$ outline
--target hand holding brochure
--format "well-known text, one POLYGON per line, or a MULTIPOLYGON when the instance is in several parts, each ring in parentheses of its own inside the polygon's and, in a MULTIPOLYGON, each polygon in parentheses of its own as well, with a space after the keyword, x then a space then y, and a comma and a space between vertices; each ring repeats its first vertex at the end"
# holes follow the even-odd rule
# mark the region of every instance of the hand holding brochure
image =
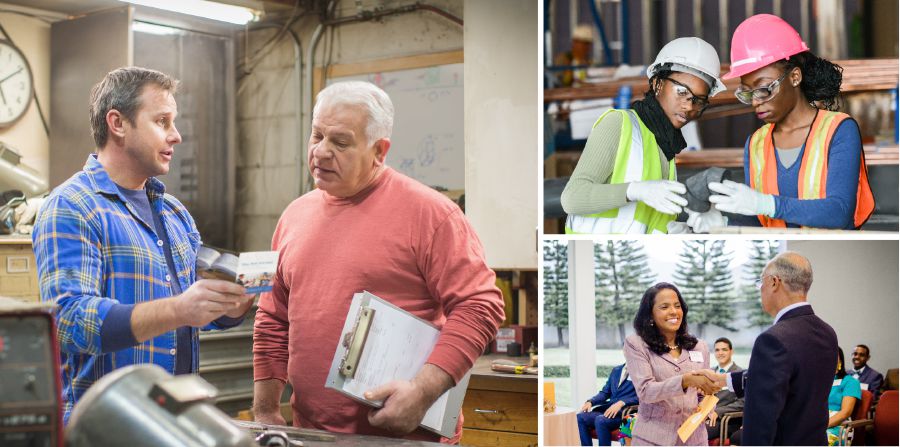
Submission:
POLYGON ((278 258, 278 252, 274 251, 254 252, 246 252, 236 256, 231 253, 223 253, 206 246, 201 246, 198 251, 196 264, 198 275, 203 278, 210 279, 218 279, 235 282, 245 287, 248 293, 252 294, 271 291, 272 287, 271 283, 277 266, 278 258))

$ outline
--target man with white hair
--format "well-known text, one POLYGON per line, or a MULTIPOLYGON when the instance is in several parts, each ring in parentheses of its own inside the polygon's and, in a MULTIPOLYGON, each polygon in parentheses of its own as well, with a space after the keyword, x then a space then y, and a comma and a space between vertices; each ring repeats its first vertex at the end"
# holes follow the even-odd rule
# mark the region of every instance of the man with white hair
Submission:
MULTIPOLYGON (((274 233, 272 247, 281 253, 271 292, 261 296, 254 332, 254 414, 258 422, 284 424, 278 404, 286 382, 293 386, 292 404, 294 425, 331 431, 377 435, 404 436, 409 439, 436 440, 439 436, 417 428, 431 404, 465 375, 504 319, 503 299, 495 284, 495 275, 486 265, 481 244, 459 207, 442 195, 386 166, 393 121, 393 107, 386 93, 367 82, 341 82, 320 91, 314 111, 308 150, 308 166, 318 188, 293 201, 284 211, 274 233), (428 360, 412 381, 394 382, 367 392, 368 399, 385 401, 382 409, 374 410, 325 387, 333 347, 337 345, 353 294, 366 290, 441 328, 440 337, 428 360)), ((451 441, 459 441, 462 417, 455 436, 451 441)))
POLYGON ((814 314, 806 298, 813 280, 811 264, 808 259, 795 252, 786 252, 778 255, 766 265, 758 282, 763 310, 775 318, 773 326, 758 336, 754 343, 748 370, 721 375, 705 370, 719 385, 726 385, 740 397, 744 397, 742 445, 826 445, 826 430, 828 426, 828 398, 838 361, 838 343, 834 329, 814 314))

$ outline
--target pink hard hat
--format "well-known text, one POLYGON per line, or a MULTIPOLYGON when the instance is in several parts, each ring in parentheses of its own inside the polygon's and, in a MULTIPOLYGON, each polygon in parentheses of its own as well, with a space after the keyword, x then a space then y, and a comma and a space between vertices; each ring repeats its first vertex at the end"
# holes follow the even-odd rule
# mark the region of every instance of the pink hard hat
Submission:
POLYGON ((793 55, 810 50, 795 29, 781 18, 770 14, 759 14, 750 17, 741 23, 736 29, 732 38, 731 51, 731 64, 730 71, 721 78, 730 79, 739 77, 782 59, 786 59, 793 55))

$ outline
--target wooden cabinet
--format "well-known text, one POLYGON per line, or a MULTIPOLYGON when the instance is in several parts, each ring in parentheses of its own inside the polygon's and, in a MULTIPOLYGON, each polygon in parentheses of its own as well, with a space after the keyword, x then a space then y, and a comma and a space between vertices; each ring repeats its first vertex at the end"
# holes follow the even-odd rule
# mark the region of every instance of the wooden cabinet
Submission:
POLYGON ((490 371, 490 362, 495 359, 506 358, 519 362, 525 362, 525 357, 510 358, 500 355, 490 355, 479 358, 475 365, 463 405, 463 414, 464 418, 461 445, 469 446, 538 446, 538 424, 537 419, 538 409, 537 376, 498 373, 490 371))
POLYGON ((32 242, 29 235, 17 235, 13 236, 0 236, 0 295, 25 301, 34 302, 39 302, 39 289, 37 277, 35 259, 32 248, 32 242))

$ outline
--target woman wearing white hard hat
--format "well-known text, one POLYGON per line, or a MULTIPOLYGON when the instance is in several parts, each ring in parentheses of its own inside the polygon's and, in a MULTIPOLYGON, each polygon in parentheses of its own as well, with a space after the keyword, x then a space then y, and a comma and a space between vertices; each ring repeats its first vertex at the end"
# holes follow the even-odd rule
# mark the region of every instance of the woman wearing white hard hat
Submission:
MULTIPOLYGON (((709 197, 718 210, 755 217, 739 225, 755 224, 770 227, 811 227, 841 229, 858 229, 871 215, 875 205, 869 184, 858 124, 848 115, 836 111, 842 76, 842 68, 812 54, 795 29, 777 16, 762 14, 750 17, 739 25, 733 36, 731 52, 731 70, 723 79, 740 77, 741 83, 735 94, 740 101, 753 106, 757 117, 766 123, 747 139, 744 154, 745 183, 730 182, 710 183, 709 189, 719 194, 709 197)), ((717 218, 708 214, 699 219, 717 218)))
POLYGON ((688 202, 680 195, 685 193, 685 186, 676 181, 674 157, 687 145, 680 130, 687 123, 698 118, 709 104, 709 98, 725 89, 720 78, 720 61, 714 48, 702 39, 688 37, 676 39, 664 46, 648 69, 649 89, 642 100, 632 103, 633 109, 606 111, 595 123, 579 161, 561 197, 562 206, 567 213, 566 233, 586 234, 635 233, 667 233, 669 225, 688 202))

